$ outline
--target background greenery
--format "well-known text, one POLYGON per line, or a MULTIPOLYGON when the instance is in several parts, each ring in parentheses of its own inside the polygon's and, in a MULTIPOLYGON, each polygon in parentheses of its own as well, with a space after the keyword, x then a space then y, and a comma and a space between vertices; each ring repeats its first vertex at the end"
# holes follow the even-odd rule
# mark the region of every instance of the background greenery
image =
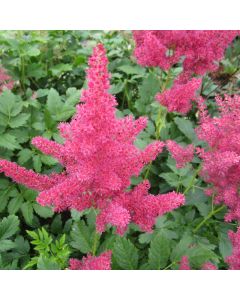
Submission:
MULTIPOLYGON (((103 43, 106 48, 109 61, 109 70, 111 74, 111 93, 117 96, 118 104, 118 116, 132 114, 136 117, 146 115, 149 119, 147 128, 138 137, 136 144, 141 149, 160 136, 161 140, 173 139, 183 145, 192 143, 196 146, 205 146, 197 137, 193 129, 197 126, 197 111, 194 107, 187 117, 174 113, 166 113, 153 98, 162 86, 170 87, 174 79, 181 71, 181 65, 175 65, 168 74, 156 68, 143 68, 136 64, 133 54, 134 43, 130 31, 0 31, 0 56, 1 64, 13 78, 16 83, 12 91, 4 90, 0 96, 0 157, 16 162, 25 167, 46 174, 56 171, 61 171, 61 166, 52 158, 41 153, 32 146, 30 142, 33 137, 39 135, 61 142, 57 129, 58 122, 69 120, 75 111, 82 89, 85 85, 85 73, 88 58, 97 42, 103 43)), ((175 162, 165 150, 155 162, 144 169, 140 177, 131 179, 133 187, 147 177, 151 183, 151 192, 155 194, 176 190, 186 195, 186 205, 158 219, 153 233, 143 233, 135 226, 131 225, 124 237, 114 235, 114 228, 109 228, 100 238, 95 231, 95 213, 91 210, 81 213, 74 211, 55 214, 51 208, 43 207, 35 202, 36 192, 26 189, 0 174, 0 269, 67 269, 69 256, 79 258, 89 252, 99 254, 107 249, 113 249, 112 269, 177 269, 180 258, 184 255, 188 255, 192 266, 197 270, 205 261, 211 261, 221 269, 227 269, 224 258, 231 253, 231 246, 227 234, 228 229, 235 229, 237 224, 224 222, 223 218, 225 210, 218 211, 214 206, 212 199, 204 194, 205 184, 198 175, 200 161, 197 157, 183 169, 177 169, 175 162)), ((240 41, 236 40, 228 49, 218 71, 204 76, 201 93, 207 100, 209 109, 212 114, 217 114, 213 95, 227 93, 231 94, 239 91, 240 84, 239 69, 240 41)))

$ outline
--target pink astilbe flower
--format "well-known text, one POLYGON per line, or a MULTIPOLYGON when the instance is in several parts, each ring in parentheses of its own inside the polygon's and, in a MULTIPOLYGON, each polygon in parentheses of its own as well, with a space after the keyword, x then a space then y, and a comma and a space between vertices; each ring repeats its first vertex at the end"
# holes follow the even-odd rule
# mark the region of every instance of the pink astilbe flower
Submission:
POLYGON ((194 146, 191 144, 185 147, 183 147, 178 144, 174 141, 172 140, 168 140, 166 143, 168 149, 172 156, 176 161, 176 167, 179 168, 183 168, 189 162, 191 162, 194 156, 194 146))
POLYGON ((143 150, 138 149, 134 144, 136 137, 146 126, 147 120, 142 117, 135 121, 131 115, 120 119, 116 117, 116 98, 107 92, 110 86, 107 68, 108 62, 103 45, 99 45, 93 49, 93 54, 89 61, 89 68, 87 74, 88 88, 82 92, 81 99, 82 103, 77 106, 77 111, 70 123, 63 123, 59 125, 60 134, 64 140, 64 144, 59 144, 41 137, 35 137, 32 141, 33 145, 45 154, 53 156, 64 166, 65 170, 62 174, 49 176, 36 174, 21 167, 18 173, 16 164, 0 159, 0 172, 3 172, 14 180, 40 192, 36 200, 43 206, 53 206, 56 211, 60 211, 73 208, 79 211, 92 207, 100 211, 97 220, 97 229, 102 233, 107 223, 116 226, 118 233, 123 234, 130 221, 138 223, 140 227, 149 229, 153 225, 156 217, 183 204, 184 200, 182 195, 175 193, 156 196, 148 194, 146 188, 138 187, 133 191, 126 191, 131 183, 131 176, 138 176, 144 166, 154 160, 164 147, 164 142, 157 141, 149 145, 143 150), (143 211, 147 210, 147 214, 141 213, 141 205, 143 211))
POLYGON ((215 203, 224 203, 229 209, 228 213, 225 217, 226 221, 236 220, 240 220, 240 198, 239 194, 240 180, 240 102, 240 96, 236 95, 232 97, 226 95, 224 99, 217 97, 216 99, 219 109, 219 117, 210 117, 207 113, 203 103, 201 103, 202 114, 201 114, 200 125, 197 130, 198 137, 208 143, 208 149, 198 149, 199 155, 203 161, 201 175, 207 183, 210 183, 212 187, 208 191, 209 194, 215 195, 215 203))
POLYGON ((89 254, 81 260, 75 259, 70 259, 69 264, 70 262, 70 266, 69 269, 72 270, 111 270, 111 256, 112 252, 111 251, 107 251, 96 257, 89 254))
POLYGON ((6 72, 3 68, 0 68, 0 94, 4 89, 8 89, 10 90, 12 89, 14 85, 14 81, 12 79, 6 72))
POLYGON ((201 269, 204 270, 217 270, 217 267, 213 264, 209 262, 205 262, 207 263, 204 263, 201 269))
POLYGON ((148 30, 144 31, 135 31, 133 34, 136 44, 135 53, 138 63, 144 66, 157 66, 167 71, 172 65, 180 61, 180 58, 184 57, 183 66, 184 70, 181 76, 184 81, 191 77, 194 74, 203 75, 208 71, 213 71, 217 69, 217 62, 223 58, 225 50, 228 46, 239 33, 239 31, 207 30, 148 30))
POLYGON ((169 193, 155 196, 148 193, 148 189, 150 188, 149 182, 145 180, 131 191, 127 193, 123 193, 116 197, 115 197, 114 201, 101 212, 97 221, 97 228, 99 232, 104 231, 105 225, 111 223, 110 220, 114 219, 114 223, 117 228, 117 232, 120 234, 124 233, 129 220, 130 220, 139 226, 141 230, 146 231, 151 231, 157 217, 162 215, 184 204, 184 195, 174 192, 169 193))
POLYGON ((230 271, 231 270, 240 270, 240 226, 235 234, 233 231, 229 231, 228 234, 232 244, 232 254, 225 259, 226 263, 228 263, 230 271))
MULTIPOLYGON (((182 256, 179 266, 179 270, 192 270, 190 265, 189 260, 187 256, 182 256)), ((201 270, 217 270, 217 267, 213 264, 209 262, 206 262, 202 265, 201 270)))
POLYGON ((187 82, 188 83, 183 83, 175 82, 171 89, 167 90, 166 90, 162 93, 158 93, 156 96, 156 100, 160 102, 163 106, 167 107, 168 111, 171 112, 178 112, 182 114, 184 114, 188 113, 191 109, 192 105, 192 101, 195 100, 197 90, 200 88, 202 79, 193 78, 192 79, 187 82))
POLYGON ((187 256, 182 256, 179 267, 179 270, 191 270, 188 258, 187 256))

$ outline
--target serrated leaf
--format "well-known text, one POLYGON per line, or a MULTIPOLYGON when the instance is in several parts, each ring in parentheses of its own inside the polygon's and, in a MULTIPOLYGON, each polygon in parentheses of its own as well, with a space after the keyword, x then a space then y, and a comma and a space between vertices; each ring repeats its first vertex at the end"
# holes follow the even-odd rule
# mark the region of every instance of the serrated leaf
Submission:
POLYGON ((6 133, 1 135, 0 136, 0 147, 1 147, 11 150, 19 149, 20 147, 19 143, 17 142, 16 137, 10 134, 6 133))
POLYGON ((52 209, 50 207, 46 207, 42 206, 37 203, 33 204, 33 207, 35 211, 39 216, 44 218, 48 218, 52 217, 54 213, 52 209))
POLYGON ((32 224, 33 218, 33 209, 31 203, 26 203, 26 202, 22 204, 21 209, 23 216, 27 224, 32 224))
POLYGON ((143 81, 139 88, 139 94, 140 98, 135 102, 135 106, 137 110, 141 113, 143 113, 148 112, 148 111, 150 107, 149 105, 154 101, 154 98, 159 90, 160 90, 160 83, 158 78, 153 74, 149 74, 143 81))
POLYGON ((145 72, 145 70, 139 66, 124 65, 119 67, 118 66, 118 70, 119 70, 129 75, 137 74, 138 75, 143 75, 145 72))
POLYGON ((38 260, 37 266, 38 270, 60 270, 60 267, 54 259, 55 258, 44 257, 40 256, 38 260))
POLYGON ((159 176, 164 179, 165 179, 168 184, 173 187, 177 187, 180 183, 179 178, 179 176, 174 173, 170 172, 166 172, 168 173, 163 173, 159 176))
POLYGON ((130 241, 125 238, 118 238, 115 243, 114 245, 113 254, 114 258, 119 266, 123 269, 126 270, 133 270, 137 269, 138 265, 138 253, 137 248, 133 245, 131 241, 130 241))
POLYGON ((1 222, 0 223, 0 240, 3 240, 8 238, 12 236, 18 231, 19 225, 19 220, 17 216, 12 215, 10 216, 3 218, 1 222))
POLYGON ((41 157, 39 155, 35 155, 33 158, 33 162, 34 170, 39 173, 41 172, 42 164, 41 157))
POLYGON ((167 265, 169 259, 170 253, 170 242, 164 235, 159 233, 154 238, 151 243, 149 251, 149 260, 148 262, 151 269, 155 270, 164 269, 167 265))
POLYGON ((10 117, 13 117, 17 115, 21 112, 23 104, 18 100, 20 99, 19 96, 14 95, 10 90, 5 90, 1 93, 0 98, 0 112, 7 116, 10 120, 10 117))
POLYGON ((11 117, 10 122, 9 120, 9 125, 11 128, 15 128, 20 127, 26 124, 26 122, 29 118, 30 116, 31 115, 26 113, 22 113, 14 117, 11 117))
POLYGON ((9 204, 8 205, 8 213, 11 214, 15 214, 20 208, 24 200, 22 196, 19 194, 18 196, 10 200, 9 204))
POLYGON ((216 254, 211 250, 206 247, 200 246, 195 246, 197 247, 190 248, 188 251, 189 262, 193 269, 200 269, 205 262, 211 261, 218 262, 218 259, 216 254))
POLYGON ((15 247, 15 245, 13 241, 9 240, 1 240, 0 243, 0 252, 4 252, 9 250, 15 247))
POLYGON ((67 98, 65 104, 67 104, 69 106, 75 107, 76 104, 79 103, 80 95, 81 95, 81 91, 75 88, 71 87, 72 88, 68 88, 66 92, 66 96, 67 98))
POLYGON ((26 50, 25 54, 32 57, 36 57, 37 56, 41 53, 39 49, 35 47, 30 47, 26 50))
POLYGON ((58 114, 58 111, 61 111, 61 108, 63 104, 61 100, 61 98, 59 94, 55 89, 51 88, 48 94, 48 96, 46 106, 47 109, 51 114, 56 115, 57 112, 58 114))
POLYGON ((79 250, 83 253, 87 253, 91 251, 92 244, 91 237, 92 233, 88 227, 87 227, 83 221, 79 221, 79 222, 74 223, 70 235, 72 239, 71 243, 70 243, 72 247, 79 250))
POLYGON ((177 117, 173 119, 175 123, 178 127, 181 132, 195 145, 199 145, 199 141, 193 127, 193 123, 189 120, 183 118, 177 117))
POLYGON ((32 156, 32 151, 29 149, 25 148, 18 152, 18 160, 19 164, 23 164, 27 162, 32 156))
POLYGON ((192 236, 190 234, 186 233, 187 234, 184 234, 180 241, 178 243, 173 249, 172 253, 171 254, 171 260, 172 262, 180 260, 182 256, 186 255, 187 251, 188 251, 189 247, 193 240, 192 236))
POLYGON ((51 68, 51 70, 50 70, 53 76, 57 76, 57 77, 64 73, 72 70, 72 65, 68 64, 58 64, 51 68))
POLYGON ((219 250, 221 254, 223 257, 224 258, 228 256, 232 253, 232 246, 231 241, 230 241, 228 236, 227 231, 220 231, 219 234, 219 250))

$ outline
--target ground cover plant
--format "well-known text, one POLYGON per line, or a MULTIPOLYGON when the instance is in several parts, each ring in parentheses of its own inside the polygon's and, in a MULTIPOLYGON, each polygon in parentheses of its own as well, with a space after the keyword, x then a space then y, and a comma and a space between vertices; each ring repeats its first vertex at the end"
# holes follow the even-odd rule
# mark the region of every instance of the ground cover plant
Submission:
POLYGON ((239 175, 240 171, 240 114, 240 40, 238 31, 169 31, 0 31, 0 38, 0 269, 117 270, 211 270, 240 269, 240 230, 238 226, 240 215, 239 175))

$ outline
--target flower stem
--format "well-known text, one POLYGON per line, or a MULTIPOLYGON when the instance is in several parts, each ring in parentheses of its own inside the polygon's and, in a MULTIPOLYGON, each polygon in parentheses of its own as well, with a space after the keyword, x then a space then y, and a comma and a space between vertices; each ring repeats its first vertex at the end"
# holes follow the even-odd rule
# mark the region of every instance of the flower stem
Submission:
POLYGON ((203 221, 199 223, 193 231, 195 233, 207 222, 210 218, 225 208, 225 206, 223 205, 221 206, 216 209, 212 211, 205 217, 203 221))
POLYGON ((196 178, 201 170, 201 164, 196 170, 189 185, 184 191, 184 195, 194 186, 194 182, 196 178))
POLYGON ((162 270, 167 270, 178 262, 174 261, 165 268, 162 270))

